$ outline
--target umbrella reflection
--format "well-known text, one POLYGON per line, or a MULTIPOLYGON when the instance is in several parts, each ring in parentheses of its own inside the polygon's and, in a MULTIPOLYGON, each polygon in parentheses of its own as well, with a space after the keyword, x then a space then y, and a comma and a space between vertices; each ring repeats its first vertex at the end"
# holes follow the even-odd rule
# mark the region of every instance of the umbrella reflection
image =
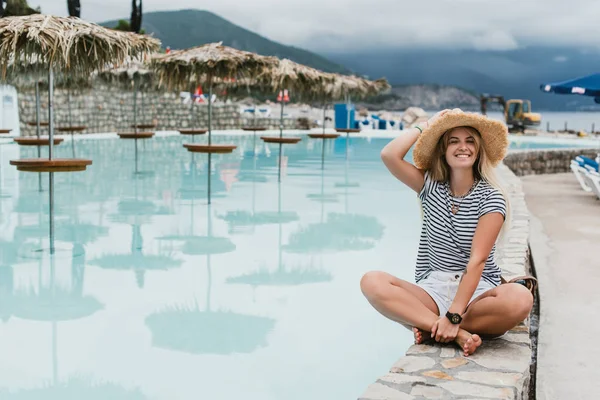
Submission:
MULTIPOLYGON (((281 182, 278 185, 278 208, 277 212, 271 212, 272 218, 278 225, 278 266, 276 271, 272 271, 265 269, 234 277, 227 279, 227 283, 235 283, 248 284, 254 286, 281 286, 298 285, 323 282, 331 281, 332 277, 329 273, 319 270, 315 270, 310 267, 298 267, 287 270, 284 264, 282 253, 282 224, 290 221, 287 214, 282 209, 281 182)), ((298 219, 297 215, 294 211, 295 218, 294 221, 298 219)))
POLYGON ((176 241, 184 241, 182 252, 191 255, 205 255, 207 270, 207 290, 206 305, 203 311, 196 302, 192 305, 180 305, 168 306, 146 317, 146 324, 152 333, 152 342, 154 346, 194 354, 216 354, 249 353, 260 347, 267 346, 267 334, 273 329, 275 320, 265 317, 241 314, 230 311, 221 310, 215 311, 211 309, 211 293, 212 285, 211 256, 235 251, 235 245, 226 238, 213 236, 211 206, 207 206, 207 236, 192 235, 171 237, 162 239, 176 241))

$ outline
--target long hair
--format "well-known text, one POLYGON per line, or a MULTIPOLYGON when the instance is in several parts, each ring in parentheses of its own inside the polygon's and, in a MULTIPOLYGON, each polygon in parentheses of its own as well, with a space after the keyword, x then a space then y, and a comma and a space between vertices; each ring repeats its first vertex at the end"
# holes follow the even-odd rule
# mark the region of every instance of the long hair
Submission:
POLYGON ((508 228, 511 220, 511 211, 509 198, 503 184, 497 175, 495 169, 492 165, 482 144, 482 139, 480 134, 475 128, 468 126, 454 127, 443 134, 435 148, 429 173, 432 180, 440 182, 449 182, 451 169, 446 160, 446 152, 451 132, 459 128, 466 129, 474 139, 477 157, 473 167, 473 175, 475 179, 484 180, 501 193, 505 200, 506 204, 506 215, 504 224, 498 238, 499 240, 508 228))

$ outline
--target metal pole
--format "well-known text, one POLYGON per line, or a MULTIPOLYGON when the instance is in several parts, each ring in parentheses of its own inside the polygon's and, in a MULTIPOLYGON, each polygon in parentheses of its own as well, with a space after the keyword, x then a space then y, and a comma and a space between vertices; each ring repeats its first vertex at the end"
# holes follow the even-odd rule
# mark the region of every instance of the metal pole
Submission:
POLYGON ((326 128, 325 129, 326 113, 326 107, 327 107, 326 103, 323 103, 323 134, 325 134, 326 128))
MULTIPOLYGON (((283 89, 282 91, 281 106, 280 127, 280 138, 282 138, 283 126, 284 105, 283 93, 283 89)), ((279 143, 279 148, 278 169, 278 182, 281 182, 281 168, 282 148, 282 143, 279 143)))
MULTIPOLYGON (((253 133, 253 156, 256 157, 256 130, 254 130, 253 133)), ((254 120, 253 127, 256 128, 257 126, 257 107, 255 102, 254 111, 254 120)))
POLYGON ((282 94, 281 104, 281 108, 280 125, 280 138, 282 138, 283 126, 284 105, 284 103, 283 96, 282 94))
POLYGON ((138 171, 138 151, 137 140, 138 142, 137 135, 137 94, 138 88, 137 81, 134 80, 134 97, 133 101, 134 105, 133 116, 133 120, 135 139, 134 138, 135 156, 135 172, 137 175, 138 171))
MULTIPOLYGON (((212 77, 209 77, 209 87, 208 110, 208 143, 209 147, 208 156, 208 174, 207 172, 208 180, 208 204, 211 204, 211 152, 210 148, 211 144, 212 120, 212 77)), ((210 262, 210 257, 209 260, 210 262)))
MULTIPOLYGON (((48 98, 48 109, 49 115, 48 119, 49 129, 49 160, 52 160, 53 156, 54 125, 53 114, 53 92, 54 78, 52 66, 49 67, 48 82, 49 87, 48 98)), ((50 171, 49 176, 49 227, 50 249, 50 254, 53 255, 55 251, 54 244, 54 173, 50 171)))
MULTIPOLYGON (((36 135, 39 140, 40 138, 40 132, 41 128, 40 121, 40 100, 39 81, 36 80, 35 86, 36 106, 36 135)), ((40 193, 42 190, 42 182, 41 173, 38 173, 38 189, 40 193)), ((41 158, 41 147, 37 145, 38 158, 41 158)))
POLYGON ((321 168, 324 169, 324 163, 325 147, 326 139, 324 138, 322 138, 322 163, 321 168))
MULTIPOLYGON (((72 129, 73 124, 72 124, 71 95, 71 90, 69 87, 67 90, 68 100, 68 105, 69 121, 69 125, 72 129)), ((75 157, 75 152, 74 137, 74 133, 71 129, 71 139, 72 155, 74 159, 75 157)))
MULTIPOLYGON (((39 140, 40 136, 40 132, 41 128, 40 121, 40 96, 39 85, 39 81, 36 81, 35 85, 36 107, 36 135, 39 140)), ((40 152, 40 148, 38 145, 38 159, 41 155, 40 152)))
MULTIPOLYGON (((194 111, 194 105, 195 101, 193 97, 193 87, 190 93, 191 106, 190 107, 190 128, 193 129, 197 124, 196 125, 197 119, 195 118, 194 111)), ((195 140, 195 135, 191 135, 192 137, 192 142, 196 141, 195 140)))
POLYGON ((53 149, 54 145, 53 141, 54 137, 54 132, 53 109, 53 92, 54 76, 52 67, 50 65, 49 69, 48 80, 49 89, 48 94, 48 112, 49 118, 48 116, 49 132, 49 160, 52 160, 53 156, 53 149))

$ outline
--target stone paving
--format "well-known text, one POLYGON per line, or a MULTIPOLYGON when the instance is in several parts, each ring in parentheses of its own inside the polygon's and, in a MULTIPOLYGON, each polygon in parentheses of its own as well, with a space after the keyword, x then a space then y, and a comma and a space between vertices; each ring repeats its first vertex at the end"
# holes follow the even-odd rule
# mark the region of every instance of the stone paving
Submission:
MULTIPOLYGON (((393 365, 388 373, 369 386, 358 400, 450 399, 527 399, 530 381, 530 369, 532 354, 529 331, 530 318, 500 338, 485 341, 476 353, 465 358, 455 345, 412 345, 404 356, 393 365)), ((529 213, 526 206, 521 181, 503 164, 497 169, 508 189, 512 210, 511 225, 498 245, 498 262, 503 272, 503 276, 508 280, 515 276, 529 274, 529 250, 528 246, 529 226, 529 213)))

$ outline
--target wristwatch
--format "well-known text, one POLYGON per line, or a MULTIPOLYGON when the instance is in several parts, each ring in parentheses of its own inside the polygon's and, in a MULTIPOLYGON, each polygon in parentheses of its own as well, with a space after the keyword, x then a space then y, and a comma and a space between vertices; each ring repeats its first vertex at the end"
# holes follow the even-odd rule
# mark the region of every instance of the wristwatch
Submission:
POLYGON ((462 322, 462 318, 460 314, 456 313, 450 313, 449 310, 446 314, 446 316, 450 321, 453 324, 459 324, 462 322))

